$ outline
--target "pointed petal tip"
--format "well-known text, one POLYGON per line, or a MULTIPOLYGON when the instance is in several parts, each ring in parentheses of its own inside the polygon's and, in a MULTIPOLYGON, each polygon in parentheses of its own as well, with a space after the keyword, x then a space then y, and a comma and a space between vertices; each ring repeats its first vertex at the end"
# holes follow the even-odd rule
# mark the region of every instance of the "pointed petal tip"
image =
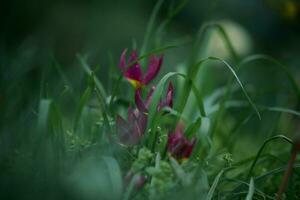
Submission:
POLYGON ((173 105, 173 101, 174 91, 174 87, 171 81, 170 80, 168 87, 166 99, 166 102, 167 106, 171 107, 172 109, 173 105))
POLYGON ((129 63, 137 62, 138 56, 137 50, 132 50, 129 60, 129 63))
POLYGON ((149 58, 148 70, 146 74, 144 79, 144 83, 147 84, 155 78, 159 72, 159 71, 161 67, 163 58, 162 56, 158 57, 157 57, 153 55, 149 58))

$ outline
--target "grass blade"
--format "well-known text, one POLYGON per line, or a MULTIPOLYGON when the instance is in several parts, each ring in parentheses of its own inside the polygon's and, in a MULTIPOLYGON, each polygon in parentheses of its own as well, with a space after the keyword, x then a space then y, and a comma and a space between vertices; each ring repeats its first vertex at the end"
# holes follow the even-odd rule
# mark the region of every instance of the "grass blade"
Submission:
MULTIPOLYGON (((233 68, 225 61, 222 59, 215 57, 209 57, 199 61, 197 64, 195 64, 192 70, 192 77, 191 77, 187 75, 190 79, 191 80, 193 81, 193 79, 196 75, 198 72, 198 71, 202 64, 206 62, 211 60, 214 61, 218 61, 224 64, 225 67, 228 68, 233 75, 236 80, 241 88, 248 102, 254 110, 260 120, 261 118, 261 116, 256 106, 248 94, 233 68)), ((187 101, 191 88, 188 81, 186 81, 186 84, 184 89, 185 93, 183 95, 180 103, 177 110, 180 112, 182 112, 187 102, 187 101)))
POLYGON ((146 31, 145 36, 142 47, 141 48, 141 54, 144 54, 146 52, 148 45, 150 37, 153 31, 153 28, 155 20, 158 14, 160 8, 164 0, 158 0, 151 14, 149 21, 147 25, 147 27, 146 31))
POLYGON ((77 130, 78 124, 81 117, 82 112, 87 102, 90 98, 92 94, 93 89, 89 86, 88 86, 82 95, 81 95, 75 116, 74 122, 73 124, 73 128, 74 132, 77 130))
POLYGON ((229 69, 240 86, 244 94, 247 99, 247 100, 256 113, 259 119, 261 119, 261 116, 256 106, 251 99, 245 89, 243 85, 239 79, 236 73, 232 67, 225 61, 222 59, 215 57, 209 57, 209 59, 216 60, 221 62, 229 69))
POLYGON ((266 145, 270 142, 274 140, 280 139, 287 142, 292 145, 293 145, 293 141, 287 137, 283 135, 277 135, 275 136, 274 136, 266 140, 260 148, 250 168, 248 173, 247 178, 251 177, 252 175, 253 170, 260 156, 266 145))
POLYGON ((300 98, 300 89, 297 83, 297 82, 290 71, 288 67, 270 56, 261 54, 256 54, 258 55, 252 55, 245 58, 239 63, 239 66, 242 66, 247 64, 251 62, 253 62, 259 60, 264 60, 272 63, 279 67, 285 72, 290 82, 298 97, 299 100, 300 98))
MULTIPOLYGON (((82 55, 78 54, 77 53, 77 58, 79 61, 81 65, 85 72, 89 75, 91 75, 93 72, 90 68, 85 59, 82 55)), ((101 93, 102 98, 106 97, 107 96, 104 88, 102 84, 97 77, 94 77, 95 81, 95 84, 97 88, 98 88, 101 93)), ((106 102, 105 100, 104 102, 106 102)))
POLYGON ((208 192, 206 199, 206 200, 210 200, 212 199, 217 186, 220 180, 220 179, 224 172, 224 168, 223 170, 221 170, 214 180, 214 181, 208 192))
POLYGON ((127 187, 124 193, 124 195, 122 199, 123 200, 129 200, 131 195, 134 191, 135 187, 135 184, 137 180, 139 175, 137 174, 135 174, 132 178, 127 187))
POLYGON ((49 115, 52 103, 52 100, 48 99, 42 99, 40 102, 39 107, 38 122, 37 126, 37 130, 41 137, 41 138, 45 137, 48 129, 48 125, 49 115))
POLYGON ((185 187, 186 186, 190 183, 189 177, 190 178, 185 172, 183 169, 174 158, 170 157, 170 163, 174 170, 176 175, 185 187))
POLYGON ((111 189, 112 189, 111 193, 113 198, 111 199, 120 199, 122 194, 123 189, 121 171, 119 165, 115 159, 111 157, 103 156, 104 163, 106 164, 108 171, 110 179, 112 185, 111 189))
POLYGON ((246 197, 246 200, 252 200, 255 190, 255 188, 253 178, 251 178, 250 182, 249 189, 248 193, 246 197))

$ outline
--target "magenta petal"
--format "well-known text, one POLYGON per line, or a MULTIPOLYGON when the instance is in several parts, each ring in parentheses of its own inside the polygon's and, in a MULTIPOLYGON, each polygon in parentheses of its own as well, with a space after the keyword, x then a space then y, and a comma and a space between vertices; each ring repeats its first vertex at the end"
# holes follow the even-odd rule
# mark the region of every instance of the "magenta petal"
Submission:
MULTIPOLYGON (((119 66, 123 72, 123 74, 126 78, 131 80, 132 81, 133 81, 142 82, 143 76, 142 70, 140 64, 137 62, 138 56, 137 52, 135 51, 132 52, 130 57, 129 59, 129 63, 126 63, 126 55, 127 49, 125 49, 122 53, 119 66)), ((134 82, 132 83, 135 84, 134 82)))
POLYGON ((117 136, 118 136, 120 143, 127 145, 134 145, 138 143, 143 135, 147 127, 147 115, 137 109, 133 109, 132 107, 129 107, 128 112, 127 121, 125 121, 122 117, 118 116, 117 115, 116 122, 117 136))
POLYGON ((189 143, 187 144, 185 150, 183 152, 183 157, 185 158, 189 158, 191 154, 193 149, 196 142, 196 139, 194 139, 189 143))
POLYGON ((149 59, 148 71, 147 72, 143 81, 144 84, 148 84, 151 80, 153 80, 158 73, 160 69, 163 59, 163 56, 161 56, 158 58, 154 56, 151 56, 149 59))
POLYGON ((133 114, 134 118, 134 121, 130 122, 132 123, 128 122, 131 124, 132 135, 134 142, 134 144, 137 144, 144 133, 146 129, 147 123, 147 119, 146 115, 142 112, 141 112, 137 109, 135 109, 133 114))
POLYGON ((137 62, 138 58, 138 54, 136 50, 133 50, 130 56, 129 60, 129 64, 132 64, 133 62, 137 62))
POLYGON ((119 67, 120 67, 122 71, 124 71, 126 67, 126 57, 127 49, 124 49, 121 55, 120 60, 119 67))
POLYGON ((134 144, 138 143, 139 140, 144 133, 146 129, 147 123, 147 118, 145 114, 141 112, 137 109, 133 109, 131 106, 128 111, 128 121, 129 127, 131 131, 132 139, 134 144))
POLYGON ((137 81, 140 82, 142 81, 143 74, 140 66, 137 62, 136 64, 135 64, 127 69, 127 70, 124 74, 125 77, 131 80, 137 81))
POLYGON ((193 139, 190 141, 185 137, 183 131, 184 127, 182 123, 179 123, 173 133, 169 134, 168 139, 168 144, 167 148, 169 153, 177 159, 179 160, 189 158, 191 154, 193 149, 196 142, 196 139, 193 139))
POLYGON ((169 82, 168 88, 166 96, 166 98, 160 101, 158 105, 157 109, 159 112, 162 108, 167 107, 168 107, 172 108, 173 104, 173 96, 174 90, 172 82, 169 82))
POLYGON ((140 113, 140 115, 138 119, 138 122, 140 126, 141 133, 144 134, 146 130, 147 126, 147 115, 143 113, 140 113))
POLYGON ((135 93, 135 102, 138 108, 141 112, 147 112, 147 110, 146 106, 143 101, 141 95, 141 90, 139 89, 137 89, 135 93))
POLYGON ((166 105, 170 107, 174 106, 173 105, 173 100, 174 88, 172 82, 169 83, 167 94, 166 97, 166 105))

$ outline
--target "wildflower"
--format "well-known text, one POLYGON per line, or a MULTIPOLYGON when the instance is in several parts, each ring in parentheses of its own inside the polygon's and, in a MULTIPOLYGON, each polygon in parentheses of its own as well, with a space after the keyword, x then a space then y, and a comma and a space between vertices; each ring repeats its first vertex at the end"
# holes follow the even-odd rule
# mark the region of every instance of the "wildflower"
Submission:
MULTIPOLYGON (((142 100, 141 94, 141 90, 139 89, 136 90, 135 95, 135 101, 137 106, 139 110, 145 113, 147 113, 154 90, 155 92, 155 87, 153 86, 148 93, 145 101, 142 100)), ((168 86, 168 87, 165 99, 161 100, 160 101, 157 106, 157 110, 159 111, 164 107, 172 107, 173 105, 173 96, 174 90, 172 82, 170 82, 168 86)))
POLYGON ((160 69, 163 60, 163 56, 155 57, 157 56, 150 56, 149 60, 148 69, 148 70, 144 76, 140 63, 138 61, 138 55, 136 51, 132 52, 128 62, 126 62, 126 57, 127 49, 126 49, 122 52, 119 66, 121 69, 124 77, 137 89, 143 87, 143 86, 148 84, 151 80, 153 80, 158 73, 160 69))
POLYGON ((133 109, 132 107, 129 107, 127 121, 124 120, 121 116, 117 116, 116 123, 117 134, 121 143, 127 145, 133 145, 137 144, 144 133, 147 125, 147 118, 145 114, 141 112, 137 109, 133 109))
POLYGON ((179 123, 173 133, 169 134, 168 138, 167 147, 169 154, 178 160, 187 159, 189 158, 196 142, 195 138, 190 141, 185 137, 183 131, 184 127, 182 123, 179 123))

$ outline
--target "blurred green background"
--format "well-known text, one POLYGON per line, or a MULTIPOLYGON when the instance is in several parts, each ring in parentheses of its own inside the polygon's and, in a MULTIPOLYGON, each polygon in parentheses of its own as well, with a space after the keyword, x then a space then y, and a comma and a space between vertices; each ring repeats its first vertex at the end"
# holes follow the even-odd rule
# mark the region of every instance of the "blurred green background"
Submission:
MULTIPOLYGON (((96 75, 108 91, 112 91, 112 86, 119 72, 117 67, 120 54, 124 48, 141 48, 148 21, 156 1, 123 0, 12 0, 0 2, 0 114, 0 159, 1 193, 8 194, 7 199, 12 198, 16 195, 5 191, 28 183, 28 177, 19 170, 15 182, 7 172, 15 162, 11 158, 16 154, 29 148, 26 144, 33 142, 33 137, 40 99, 51 98, 61 101, 61 110, 66 118, 74 112, 74 108, 87 84, 87 77, 78 60, 77 54, 85 56, 88 64, 96 71, 96 75), (67 98, 61 98, 65 92, 69 94, 67 98), (110 77, 106 74, 115 74, 110 77)), ((270 55, 288 66, 294 77, 300 85, 300 3, 296 0, 228 0, 224 1, 216 0, 189 0, 185 5, 160 34, 159 40, 154 40, 152 47, 174 45, 178 47, 166 51, 164 64, 161 74, 171 71, 185 70, 183 64, 187 62, 192 52, 192 47, 199 29, 204 23, 214 21, 223 25, 234 47, 240 58, 255 53, 262 53, 270 55)), ((271 66, 258 62, 253 66, 241 71, 239 75, 244 84, 249 86, 248 90, 251 94, 251 88, 257 88, 254 97, 256 103, 268 106, 283 106, 299 110, 297 99, 285 75, 279 70, 271 66)), ((205 72, 200 87, 206 95, 211 94, 213 90, 225 84, 228 77, 224 71, 218 68, 214 68, 205 72)), ((212 33, 202 56, 217 56, 234 63, 218 35, 212 33)), ((252 121, 244 128, 246 132, 257 134, 258 138, 253 139, 265 138, 269 134, 269 124, 280 116, 272 114, 266 115, 257 129, 257 120, 252 121)), ((182 2, 175 0, 166 0, 158 14, 155 25, 156 27, 167 18, 170 9, 182 2)), ((297 122, 281 126, 283 131, 296 128, 297 122)), ((31 165, 18 159, 18 165, 31 165)), ((233 111, 238 117, 240 111, 233 111)), ((271 129, 280 132, 281 128, 271 129)), ((22 199, 31 199, 30 195, 22 199)), ((126 88, 123 93, 125 97, 126 88)))

